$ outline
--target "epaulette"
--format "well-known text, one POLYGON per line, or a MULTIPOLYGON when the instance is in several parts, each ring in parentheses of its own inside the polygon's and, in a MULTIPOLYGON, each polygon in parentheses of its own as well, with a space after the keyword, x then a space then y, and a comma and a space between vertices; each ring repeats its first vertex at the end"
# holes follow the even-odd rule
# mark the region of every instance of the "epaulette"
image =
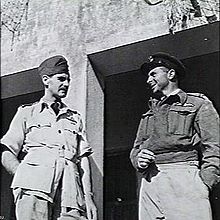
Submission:
POLYGON ((141 115, 141 117, 142 119, 146 117, 146 113, 145 113, 141 115))
POLYGON ((187 93, 187 95, 192 96, 203 99, 203 100, 210 101, 208 98, 208 97, 201 93, 187 93))
POLYGON ((145 112, 147 113, 142 114, 141 118, 143 119, 147 116, 153 115, 153 112, 149 111, 145 112))
POLYGON ((78 111, 70 109, 68 109, 67 112, 79 115, 81 115, 78 111))
POLYGON ((34 105, 40 102, 38 100, 37 102, 25 104, 20 105, 19 107, 24 108, 25 107, 29 107, 34 105))
POLYGON ((142 114, 141 118, 144 119, 147 115, 147 113, 143 113, 145 114, 142 114))

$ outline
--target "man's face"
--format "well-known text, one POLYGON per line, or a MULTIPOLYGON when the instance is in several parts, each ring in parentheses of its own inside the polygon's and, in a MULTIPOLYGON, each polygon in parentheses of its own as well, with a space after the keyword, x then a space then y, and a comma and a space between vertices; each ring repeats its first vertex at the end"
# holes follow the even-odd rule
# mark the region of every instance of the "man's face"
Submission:
POLYGON ((64 73, 58 73, 60 74, 56 74, 48 78, 48 86, 47 88, 49 92, 50 92, 52 96, 58 98, 62 98, 66 97, 69 86, 70 80, 70 76, 68 74, 64 73))
POLYGON ((169 70, 165 67, 157 67, 153 69, 148 73, 148 78, 147 82, 150 86, 153 92, 154 93, 158 92, 162 92, 163 94, 164 88, 165 90, 169 83, 169 81, 167 75, 167 74, 169 70))

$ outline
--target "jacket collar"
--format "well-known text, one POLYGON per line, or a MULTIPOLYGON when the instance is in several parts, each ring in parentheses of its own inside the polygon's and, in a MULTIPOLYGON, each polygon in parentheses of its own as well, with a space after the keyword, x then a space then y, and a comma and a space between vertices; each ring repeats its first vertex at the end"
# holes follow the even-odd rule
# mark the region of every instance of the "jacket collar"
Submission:
POLYGON ((186 102, 187 98, 187 93, 180 89, 178 93, 176 94, 179 96, 180 100, 180 102, 182 105, 186 102))
MULTIPOLYGON (((175 95, 179 96, 180 101, 181 105, 184 105, 185 101, 186 103, 187 97, 187 93, 180 89, 178 89, 173 95, 171 92, 170 96, 175 95)), ((151 109, 153 104, 154 105, 155 105, 160 102, 160 103, 164 103, 162 102, 165 101, 166 97, 162 96, 164 97, 162 97, 159 99, 151 97, 150 98, 148 104, 151 109)))

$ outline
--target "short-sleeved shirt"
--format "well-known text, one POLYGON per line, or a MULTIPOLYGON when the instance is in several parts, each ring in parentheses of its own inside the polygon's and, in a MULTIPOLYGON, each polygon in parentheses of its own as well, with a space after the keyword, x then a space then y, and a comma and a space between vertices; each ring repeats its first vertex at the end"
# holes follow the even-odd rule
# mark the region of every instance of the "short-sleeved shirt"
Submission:
POLYGON ((70 109, 63 103, 61 103, 61 107, 57 116, 54 111, 50 106, 51 103, 44 102, 43 98, 38 102, 30 105, 26 105, 19 107, 11 123, 8 131, 2 138, 1 143, 5 145, 17 156, 21 150, 27 153, 24 159, 19 166, 14 177, 11 187, 15 189, 17 187, 29 190, 38 191, 49 195, 54 194, 54 185, 56 185, 61 177, 63 177, 62 183, 66 206, 77 208, 81 199, 79 196, 81 189, 77 164, 83 156, 88 156, 92 153, 92 149, 88 144, 82 118, 78 112, 70 109))
POLYGON ((85 132, 81 116, 78 112, 70 109, 64 104, 62 104, 62 107, 57 117, 49 104, 44 102, 42 98, 39 102, 32 105, 28 105, 19 107, 17 112, 12 121, 9 129, 2 139, 0 143, 4 144, 17 156, 21 149, 27 152, 31 151, 33 147, 34 148, 46 146, 49 147, 56 147, 61 148, 65 145, 65 149, 70 151, 76 156, 82 156, 85 154, 89 154, 92 152, 90 147, 86 139, 85 132))

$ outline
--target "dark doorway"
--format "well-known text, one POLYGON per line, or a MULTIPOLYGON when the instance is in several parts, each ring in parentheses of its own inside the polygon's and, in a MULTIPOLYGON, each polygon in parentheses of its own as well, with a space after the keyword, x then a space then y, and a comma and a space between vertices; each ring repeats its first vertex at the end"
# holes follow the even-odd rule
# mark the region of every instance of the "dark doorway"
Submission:
POLYGON ((139 117, 146 108, 146 88, 143 82, 143 78, 139 73, 139 71, 131 71, 133 72, 119 74, 107 77, 105 84, 105 157, 104 162, 105 166, 105 220, 136 220, 138 213, 136 173, 129 160, 129 154, 132 147, 135 136, 137 126, 139 121, 139 117))

